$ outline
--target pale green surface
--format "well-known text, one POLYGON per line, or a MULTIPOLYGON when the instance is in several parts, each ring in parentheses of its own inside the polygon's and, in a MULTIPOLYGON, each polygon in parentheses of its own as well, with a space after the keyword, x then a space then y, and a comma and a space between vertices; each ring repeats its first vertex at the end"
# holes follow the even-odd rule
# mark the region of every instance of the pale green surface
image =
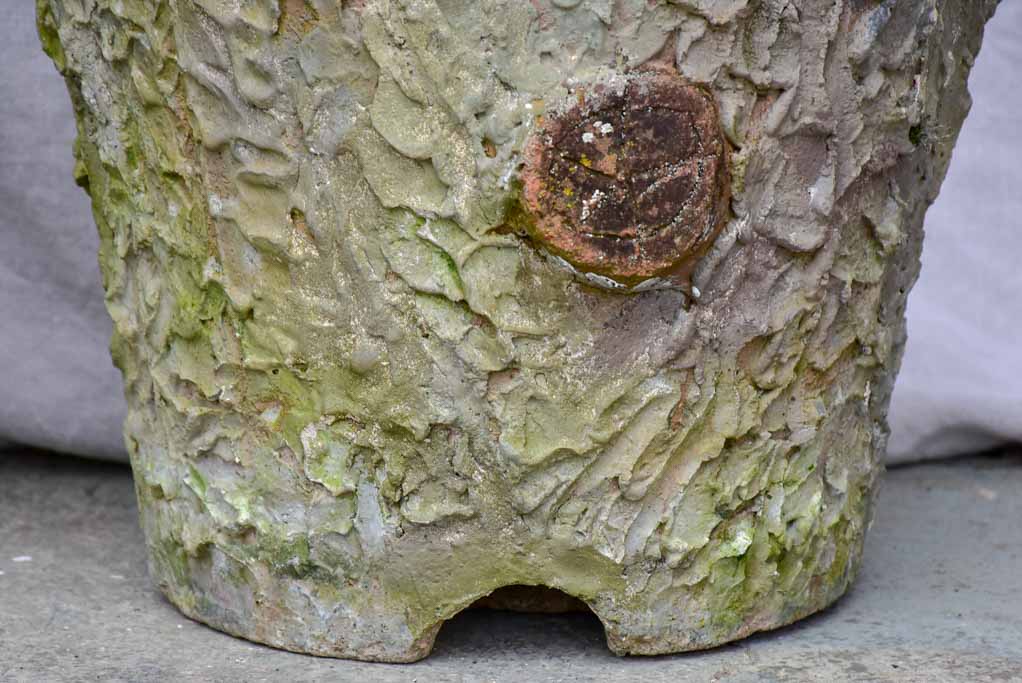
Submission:
POLYGON ((367 3, 277 2, 40 0, 43 43, 68 79, 80 126, 78 178, 94 199, 115 359, 125 374, 130 410, 126 431, 155 577, 181 610, 224 629, 284 647, 362 658, 407 659, 424 656, 441 621, 497 587, 515 583, 550 585, 586 600, 604 622, 614 650, 651 653, 709 646, 797 619, 837 599, 855 574, 886 433, 884 414, 902 346, 904 299, 917 271, 923 211, 936 192, 968 102, 963 83, 992 2, 912 2, 894 6, 823 1, 707 4, 585 1, 565 10, 508 0, 476 3, 376 0, 367 3), (500 229, 515 198, 516 157, 538 114, 572 101, 574 84, 620 82, 620 71, 659 52, 673 34, 680 74, 713 90, 734 152, 734 218, 695 272, 693 297, 672 287, 627 295, 590 287, 527 240, 500 229))

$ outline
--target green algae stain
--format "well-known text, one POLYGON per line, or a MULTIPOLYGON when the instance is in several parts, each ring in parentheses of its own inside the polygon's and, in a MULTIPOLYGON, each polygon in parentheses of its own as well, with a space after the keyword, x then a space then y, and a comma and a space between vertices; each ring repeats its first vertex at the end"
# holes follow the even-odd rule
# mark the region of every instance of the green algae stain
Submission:
POLYGON ((57 25, 48 0, 36 0, 36 12, 37 30, 44 52, 54 63, 58 71, 63 74, 66 70, 66 57, 60 41, 57 25))

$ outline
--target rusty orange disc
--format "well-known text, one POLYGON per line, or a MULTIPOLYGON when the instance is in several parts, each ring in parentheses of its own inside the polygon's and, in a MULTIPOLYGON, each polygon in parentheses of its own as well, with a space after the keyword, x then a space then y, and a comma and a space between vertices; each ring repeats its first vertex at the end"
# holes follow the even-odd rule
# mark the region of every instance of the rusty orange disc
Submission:
POLYGON ((685 274, 710 245, 727 220, 729 196, 728 152, 712 96, 705 89, 684 83, 678 76, 659 73, 634 74, 622 90, 600 85, 566 112, 547 116, 526 146, 523 180, 523 204, 530 217, 527 228, 536 240, 581 270, 609 277, 623 284, 633 284, 652 277, 685 274))

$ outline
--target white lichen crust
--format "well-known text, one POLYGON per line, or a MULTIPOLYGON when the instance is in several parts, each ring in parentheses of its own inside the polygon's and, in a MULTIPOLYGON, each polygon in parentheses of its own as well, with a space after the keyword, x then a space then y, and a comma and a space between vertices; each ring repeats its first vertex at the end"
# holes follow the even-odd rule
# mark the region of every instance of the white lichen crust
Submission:
POLYGON ((442 621, 502 585, 546 585, 580 598, 600 617, 614 652, 654 654, 712 646, 816 612, 842 595, 859 564, 886 436, 885 414, 903 343, 905 295, 917 275, 924 210, 935 197, 968 104, 965 80, 995 0, 353 0, 37 0, 43 45, 66 77, 79 121, 78 178, 93 198, 108 306, 117 327, 111 350, 124 375, 130 408, 126 432, 154 578, 182 612, 226 631, 286 649, 358 659, 405 661, 425 656, 442 621), (652 59, 714 93, 730 148, 733 217, 697 267, 688 293, 672 287, 623 292, 590 285, 506 223, 518 202, 520 153, 539 116, 577 101, 590 82, 615 83, 652 59))

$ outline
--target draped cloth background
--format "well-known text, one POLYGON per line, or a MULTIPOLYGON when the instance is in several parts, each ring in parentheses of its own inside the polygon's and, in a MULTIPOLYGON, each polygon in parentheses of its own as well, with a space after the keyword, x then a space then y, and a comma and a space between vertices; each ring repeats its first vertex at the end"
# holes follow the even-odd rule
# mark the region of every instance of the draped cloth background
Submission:
MULTIPOLYGON (((942 194, 927 216, 922 276, 909 299, 909 343, 891 409, 890 463, 983 450, 1008 441, 1022 442, 1022 124, 1022 2, 1004 2, 987 29, 987 37, 969 83, 975 106, 963 129, 942 194)), ((119 428, 124 409, 119 375, 109 360, 107 346, 111 326, 104 308, 96 255, 98 240, 86 196, 72 181, 74 121, 63 82, 41 50, 35 31, 33 1, 15 0, 0 9, 5 34, 0 67, 0 389, 0 440, 93 457, 125 459, 119 428)))

